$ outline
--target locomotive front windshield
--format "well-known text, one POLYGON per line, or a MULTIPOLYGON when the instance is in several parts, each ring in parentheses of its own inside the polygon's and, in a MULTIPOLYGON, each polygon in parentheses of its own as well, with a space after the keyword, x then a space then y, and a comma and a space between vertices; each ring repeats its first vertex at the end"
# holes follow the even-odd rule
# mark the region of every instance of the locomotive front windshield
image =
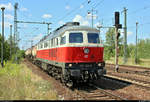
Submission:
POLYGON ((69 36, 69 43, 83 43, 83 34, 81 33, 70 33, 69 36))
POLYGON ((97 33, 90 33, 86 34, 88 35, 88 43, 100 43, 99 36, 97 33))

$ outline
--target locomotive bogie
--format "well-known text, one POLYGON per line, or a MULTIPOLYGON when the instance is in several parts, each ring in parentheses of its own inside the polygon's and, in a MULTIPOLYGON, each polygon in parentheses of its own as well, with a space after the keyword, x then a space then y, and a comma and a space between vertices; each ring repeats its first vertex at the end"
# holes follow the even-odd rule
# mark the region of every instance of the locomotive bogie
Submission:
POLYGON ((71 65, 73 66, 68 66, 72 64, 66 64, 69 65, 65 67, 68 68, 70 72, 70 76, 74 78, 75 79, 84 80, 89 79, 87 80, 91 79, 94 80, 92 79, 97 79, 104 75, 105 73, 106 75, 106 69, 105 71, 104 66, 97 66, 97 64, 95 63, 81 63, 75 64, 75 63, 71 65))

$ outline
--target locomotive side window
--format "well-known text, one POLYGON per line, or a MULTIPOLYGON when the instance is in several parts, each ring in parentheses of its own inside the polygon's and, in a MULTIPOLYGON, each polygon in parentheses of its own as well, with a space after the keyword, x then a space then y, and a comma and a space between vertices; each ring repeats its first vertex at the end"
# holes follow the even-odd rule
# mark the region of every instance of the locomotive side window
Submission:
POLYGON ((54 37, 53 41, 53 45, 55 48, 55 43, 56 39, 54 37))
POLYGON ((61 36, 61 40, 60 44, 62 45, 66 43, 66 36, 62 37, 61 36))
POLYGON ((47 42, 48 47, 47 45, 48 49, 50 46, 49 41, 47 41, 47 42))
POLYGON ((53 47, 55 47, 55 38, 53 38, 53 47))
POLYGON ((43 47, 43 43, 41 43, 41 50, 43 47))
POLYGON ((40 43, 38 48, 41 49, 40 47, 40 43))
POLYGON ((38 44, 38 51, 40 48, 40 44, 38 44))
POLYGON ((51 40, 49 40, 48 44, 49 42, 49 49, 51 46, 51 40))
POLYGON ((46 41, 44 44, 44 48, 47 48, 48 47, 48 43, 46 41))
POLYGON ((69 36, 69 43, 83 43, 83 34, 81 33, 70 33, 69 36))
POLYGON ((56 38, 56 45, 58 45, 58 38, 56 38))
POLYGON ((51 47, 53 47, 53 39, 51 39, 51 47))
POLYGON ((88 33, 88 43, 100 43, 99 36, 97 33, 88 33))

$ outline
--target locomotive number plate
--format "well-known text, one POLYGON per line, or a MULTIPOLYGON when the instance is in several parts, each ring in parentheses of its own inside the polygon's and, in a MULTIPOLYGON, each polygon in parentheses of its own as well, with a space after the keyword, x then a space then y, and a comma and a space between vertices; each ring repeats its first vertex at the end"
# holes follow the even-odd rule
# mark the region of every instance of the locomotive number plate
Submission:
POLYGON ((84 55, 84 58, 88 58, 88 55, 84 55))

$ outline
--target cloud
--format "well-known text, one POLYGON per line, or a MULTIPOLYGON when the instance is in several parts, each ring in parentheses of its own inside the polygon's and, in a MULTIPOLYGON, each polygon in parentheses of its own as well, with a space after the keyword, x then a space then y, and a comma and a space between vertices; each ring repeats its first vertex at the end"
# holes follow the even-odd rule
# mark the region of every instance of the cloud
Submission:
POLYGON ((63 21, 59 21, 58 24, 62 25, 65 24, 63 21))
POLYGON ((23 24, 23 26, 21 26, 25 29, 28 28, 27 24, 23 24))
MULTIPOLYGON (((131 36, 133 33, 134 32, 128 31, 127 34, 127 36, 131 36)), ((119 31, 121 32, 121 36, 124 36, 124 30, 122 29, 119 31)))
POLYGON ((68 5, 64 7, 66 8, 64 9, 69 10, 70 8, 70 6, 68 5))
POLYGON ((13 9, 13 7, 11 3, 7 3, 9 4, 0 4, 0 8, 3 7, 5 7, 6 10, 12 11, 13 9))
POLYGON ((73 22, 80 22, 80 25, 87 26, 89 26, 89 24, 88 20, 87 20, 81 16, 80 15, 76 15, 73 19, 73 22))
POLYGON ((4 17, 9 20, 13 20, 14 17, 10 14, 5 14, 4 17))
POLYGON ((19 11, 27 11, 28 9, 23 7, 19 9, 21 10, 19 11))
POLYGON ((41 17, 44 18, 52 18, 52 15, 50 14, 45 14, 41 17))
POLYGON ((80 5, 80 9, 84 8, 84 5, 80 5))
POLYGON ((39 34, 31 39, 31 40, 36 41, 40 40, 42 38, 43 34, 39 33, 41 34, 39 34))
POLYGON ((98 23, 94 24, 94 27, 98 28, 96 27, 98 26, 103 26, 99 23, 101 22, 96 22, 98 23))
POLYGON ((133 32, 129 31, 127 32, 127 36, 129 36, 133 34, 133 32))
MULTIPOLYGON (((92 14, 90 12, 88 15, 87 13, 87 18, 90 19, 92 19, 92 14)), ((97 15, 95 13, 93 16, 93 19, 97 19, 97 15)))
POLYGON ((32 17, 32 14, 28 14, 29 17, 32 17))

